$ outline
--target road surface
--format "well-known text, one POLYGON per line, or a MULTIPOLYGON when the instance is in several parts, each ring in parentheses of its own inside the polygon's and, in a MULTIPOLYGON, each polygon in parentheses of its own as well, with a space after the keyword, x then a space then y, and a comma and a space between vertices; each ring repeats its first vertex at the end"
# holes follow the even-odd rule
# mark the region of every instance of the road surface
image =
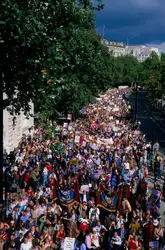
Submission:
MULTIPOLYGON (((164 154, 165 148, 165 119, 161 119, 153 115, 151 108, 147 100, 147 93, 146 91, 142 91, 138 93, 137 104, 137 120, 141 120, 141 131, 146 135, 146 139, 154 143, 157 141, 159 142, 161 149, 161 153, 164 154)), ((151 192, 154 187, 154 178, 153 173, 149 172, 149 176, 148 180, 147 178, 149 191, 151 192)), ((165 229, 165 217, 163 214, 165 210, 165 203, 163 199, 162 200, 161 205, 160 212, 162 216, 162 225, 165 229)), ((133 110, 135 110, 135 94, 133 94, 129 96, 128 95, 127 99, 131 105, 133 110)), ((164 177, 161 177, 163 178, 157 180, 157 181, 161 186, 162 188, 164 181, 164 177)))
MULTIPOLYGON (((146 139, 154 143, 157 141, 159 142, 161 149, 161 153, 164 153, 165 147, 165 119, 154 116, 152 112, 151 108, 147 100, 147 93, 146 91, 142 91, 138 93, 137 102, 137 119, 141 121, 141 131, 146 135, 146 139)), ((130 103, 134 111, 135 109, 135 94, 131 94, 127 99, 130 103)))

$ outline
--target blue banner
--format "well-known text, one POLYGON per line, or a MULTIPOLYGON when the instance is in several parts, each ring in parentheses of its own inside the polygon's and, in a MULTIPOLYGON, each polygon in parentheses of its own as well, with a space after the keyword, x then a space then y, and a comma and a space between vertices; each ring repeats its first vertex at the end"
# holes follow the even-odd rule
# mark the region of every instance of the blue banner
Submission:
POLYGON ((62 202, 67 204, 68 203, 72 203, 74 200, 75 192, 72 190, 64 190, 61 188, 59 188, 57 192, 58 196, 58 197, 60 200, 62 202))
POLYGON ((104 190, 101 194, 101 198, 102 202, 103 203, 105 207, 113 209, 116 209, 117 203, 117 196, 112 193, 106 193, 104 190))
POLYGON ((75 203, 79 203, 80 201, 80 197, 78 184, 77 177, 73 185, 68 189, 63 188, 57 181, 58 180, 54 179, 53 198, 54 200, 58 199, 62 205, 66 206, 71 205, 75 203))
POLYGON ((111 185, 116 187, 118 184, 118 175, 117 175, 114 173, 112 173, 110 183, 111 185))

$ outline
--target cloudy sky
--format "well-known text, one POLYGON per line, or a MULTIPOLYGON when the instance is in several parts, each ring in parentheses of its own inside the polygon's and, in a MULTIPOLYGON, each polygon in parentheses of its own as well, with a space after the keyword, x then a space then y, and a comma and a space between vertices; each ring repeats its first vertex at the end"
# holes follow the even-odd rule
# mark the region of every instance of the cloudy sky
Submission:
POLYGON ((104 32, 104 39, 111 40, 122 41, 126 44, 133 45, 150 45, 154 46, 159 47, 161 51, 165 51, 165 0, 102 0, 104 4, 104 10, 97 13, 96 21, 97 25, 97 30, 101 36, 103 33, 103 27, 105 24, 104 32))

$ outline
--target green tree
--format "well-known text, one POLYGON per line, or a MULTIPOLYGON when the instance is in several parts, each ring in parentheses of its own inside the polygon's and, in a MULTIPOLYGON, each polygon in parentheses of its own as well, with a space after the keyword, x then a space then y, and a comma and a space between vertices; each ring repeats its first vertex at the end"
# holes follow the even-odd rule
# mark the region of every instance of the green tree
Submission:
POLYGON ((122 80, 123 84, 130 85, 135 81, 135 79, 137 76, 139 72, 139 64, 136 58, 132 56, 127 55, 125 56, 120 57, 119 56, 118 61, 121 62, 122 66, 122 80))
POLYGON ((75 54, 71 55, 72 51, 68 53, 63 53, 63 44, 73 38, 72 34, 76 32, 80 33, 84 30, 90 29, 95 26, 94 19, 94 10, 98 10, 102 8, 102 4, 98 0, 98 4, 95 8, 91 1, 83 0, 78 1, 74 0, 66 0, 58 1, 48 0, 46 3, 44 0, 38 1, 24 0, 20 1, 6 0, 0 3, 1 12, 0 15, 0 25, 1 31, 0 36, 1 56, 0 65, 2 72, 3 92, 6 93, 6 98, 3 103, 4 108, 10 106, 14 113, 23 110, 27 113, 29 110, 29 101, 36 101, 36 99, 45 99, 50 92, 59 95, 62 89, 61 84, 63 74, 67 73, 70 60, 74 60, 70 66, 74 66, 75 62, 74 58, 75 54), (53 83, 48 85, 47 82, 53 83), (49 79, 50 74, 52 78, 49 79))
POLYGON ((149 92, 149 96, 151 99, 159 97, 160 93, 161 85, 161 62, 159 58, 155 52, 153 52, 150 58, 146 59, 142 64, 142 72, 141 74, 143 81, 149 92))

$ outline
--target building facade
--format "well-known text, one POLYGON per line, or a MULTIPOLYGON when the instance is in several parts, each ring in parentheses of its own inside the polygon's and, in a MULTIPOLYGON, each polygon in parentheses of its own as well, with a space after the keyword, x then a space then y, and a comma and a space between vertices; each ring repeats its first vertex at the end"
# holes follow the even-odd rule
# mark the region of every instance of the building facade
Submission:
MULTIPOLYGON (((18 145, 21 139, 23 134, 29 134, 29 128, 32 128, 34 125, 34 117, 29 117, 29 119, 28 120, 22 111, 20 115, 18 115, 12 116, 7 110, 8 109, 3 110, 3 149, 7 151, 7 153, 10 153, 10 151, 13 151, 18 145)), ((31 104, 31 109, 30 114, 34 115, 34 106, 32 102, 31 104)), ((32 134, 33 130, 33 128, 31 132, 32 134)))
POLYGON ((138 61, 141 62, 145 61, 147 58, 151 57, 152 53, 153 52, 154 52, 160 57, 161 55, 158 48, 149 47, 143 46, 125 46, 123 42, 117 42, 113 41, 103 40, 103 43, 108 47, 110 54, 111 52, 113 56, 116 57, 127 55, 131 55, 137 58, 138 61))
POLYGON ((123 56, 125 55, 125 47, 123 42, 119 42, 111 41, 104 40, 104 42, 103 40, 104 44, 108 46, 109 52, 110 52, 112 53, 114 57, 123 56))
POLYGON ((158 55, 159 58, 161 54, 160 53, 158 48, 149 47, 143 46, 126 46, 125 49, 125 54, 127 55, 131 55, 137 58, 138 61, 141 62, 145 61, 146 59, 151 57, 153 51, 154 52, 158 55))

